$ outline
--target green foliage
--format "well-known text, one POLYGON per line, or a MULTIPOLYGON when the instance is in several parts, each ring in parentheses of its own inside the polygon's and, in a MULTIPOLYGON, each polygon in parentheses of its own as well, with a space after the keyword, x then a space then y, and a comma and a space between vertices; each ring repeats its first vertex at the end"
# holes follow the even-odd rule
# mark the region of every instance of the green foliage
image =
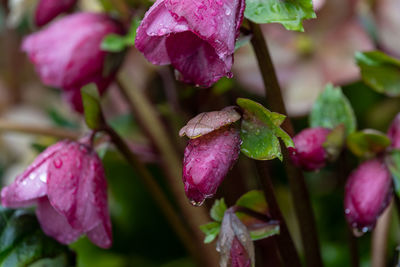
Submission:
POLYGON ((90 129, 95 130, 99 129, 102 125, 103 121, 103 117, 101 109, 99 92, 96 85, 92 83, 83 87, 81 90, 82 100, 83 103, 85 120, 87 125, 90 129))
POLYGON ((343 148, 345 140, 345 127, 342 123, 340 125, 336 127, 327 135, 326 140, 323 144, 323 146, 325 149, 328 155, 328 160, 332 161, 336 160, 343 148))
POLYGON ((366 129, 361 131, 355 132, 351 134, 347 137, 347 146, 356 156, 368 158, 372 157, 382 152, 389 146, 391 142, 387 135, 379 131, 371 129, 366 129))
POLYGON ((74 266, 74 258, 71 251, 67 247, 60 244, 46 235, 42 232, 34 214, 28 211, 22 210, 11 210, 0 207, 0 267, 42 266, 40 263, 46 263, 50 266, 57 266, 61 267, 74 266))
POLYGON ((244 113, 241 128, 241 137, 243 142, 240 150, 248 157, 258 160, 268 160, 276 158, 282 159, 282 154, 278 137, 281 138, 284 143, 287 147, 294 147, 293 141, 287 133, 280 128, 286 116, 273 112, 270 111, 258 103, 248 99, 238 98, 237 103, 243 110, 244 113))
POLYGON ((386 156, 385 160, 388 167, 391 173, 395 188, 395 192, 398 197, 400 197, 400 150, 394 150, 386 156))
POLYGON ((210 211, 210 215, 212 219, 218 222, 221 222, 223 218, 225 212, 227 208, 227 207, 223 198, 219 200, 215 200, 215 201, 210 211))
POLYGON ((134 43, 136 35, 136 31, 140 24, 140 20, 136 19, 133 19, 131 25, 130 29, 128 34, 124 36, 116 34, 110 34, 104 37, 104 38, 101 44, 101 49, 105 51, 110 52, 116 53, 124 51, 125 49, 129 47, 134 46, 134 43))
POLYGON ((221 223, 219 222, 211 222, 200 226, 200 229, 205 235, 204 243, 211 243, 218 235, 220 231, 221 223))
POLYGON ((311 111, 310 118, 310 123, 311 127, 323 127, 333 129, 338 126, 342 124, 346 127, 346 133, 349 134, 356 130, 356 118, 353 110, 347 98, 342 92, 341 87, 335 87, 331 84, 328 84, 325 89, 320 95, 314 104, 311 111))
POLYGON ((389 56, 382 52, 378 51, 371 51, 369 52, 358 52, 354 55, 357 63, 360 68, 363 81, 373 89, 379 93, 383 93, 389 96, 400 96, 400 60, 389 56))
POLYGON ((287 30, 305 31, 302 24, 302 20, 316 18, 316 15, 313 9, 313 5, 311 0, 287 0, 283 1, 279 0, 246 0, 245 17, 254 22, 259 24, 268 23, 281 23, 287 30))

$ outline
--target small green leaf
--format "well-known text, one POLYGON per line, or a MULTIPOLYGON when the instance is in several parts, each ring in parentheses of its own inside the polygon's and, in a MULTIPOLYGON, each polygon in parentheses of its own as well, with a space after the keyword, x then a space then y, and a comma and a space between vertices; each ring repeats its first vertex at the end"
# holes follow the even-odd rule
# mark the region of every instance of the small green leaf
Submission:
POLYGON ((120 35, 114 34, 110 34, 106 36, 105 36, 101 44, 101 48, 103 51, 114 52, 122 52, 126 47, 126 42, 125 37, 120 35))
POLYGON ((356 61, 361 71, 362 80, 373 89, 379 93, 383 93, 389 96, 400 96, 400 60, 389 56, 382 52, 378 51, 371 51, 369 52, 356 52, 355 57, 356 61))
POLYGON ((320 95, 314 104, 311 111, 310 118, 310 123, 311 127, 323 127, 333 129, 341 124, 343 124, 346 128, 346 134, 348 135, 356 130, 356 119, 352 108, 348 100, 343 93, 340 87, 335 87, 331 84, 328 84, 325 89, 320 95))
POLYGON ((276 157, 282 160, 282 154, 278 137, 281 138, 284 143, 287 147, 294 147, 293 141, 287 133, 280 128, 286 116, 273 112, 270 111, 258 103, 248 99, 238 98, 236 103, 243 109, 244 113, 241 128, 241 137, 243 142, 240 150, 248 157, 259 160, 268 160, 276 158, 276 157))
POLYGON ((101 109, 100 101, 100 97, 96 85, 92 83, 83 87, 81 90, 82 100, 83 103, 85 120, 88 127, 93 130, 97 130, 102 126, 103 122, 103 117, 101 109))
POLYGON ((47 261, 48 262, 54 262, 55 258, 58 266, 63 267, 72 266, 73 257, 68 247, 63 246, 47 236, 42 232, 34 214, 28 211, 22 210, 11 210, 0 207, 0 267, 12 267, 33 266, 31 265, 39 266, 39 262, 47 261))
POLYGON ((215 200, 215 201, 210 211, 210 215, 212 219, 218 222, 221 222, 223 218, 225 212, 227 208, 227 207, 223 198, 219 199, 221 200, 215 200))
POLYGON ((342 123, 336 127, 327 135, 326 140, 323 144, 323 148, 324 146, 326 153, 327 151, 328 159, 329 161, 333 161, 336 160, 343 148, 345 141, 345 127, 342 123))
POLYGON ((400 197, 400 150, 394 150, 387 154, 385 158, 385 160, 386 164, 390 171, 392 175, 393 183, 394 181, 395 192, 398 197, 400 197))
POLYGON ((302 23, 303 20, 308 19, 317 18, 313 8, 312 0, 284 0, 286 1, 278 0, 246 0, 245 17, 254 22, 259 24, 268 23, 281 23, 285 28, 289 30, 304 31, 302 23))
POLYGON ((243 195, 237 200, 236 205, 239 206, 243 207, 256 211, 260 213, 266 213, 268 210, 268 206, 266 202, 265 197, 263 192, 259 190, 252 190, 243 195))
POLYGON ((206 235, 204 241, 204 243, 211 243, 218 235, 220 231, 220 226, 222 225, 218 222, 211 222, 200 226, 200 230, 206 235))
POLYGON ((376 130, 370 129, 360 131, 350 134, 347 138, 347 145, 350 150, 357 156, 361 157, 370 158, 384 151, 391 143, 391 142, 387 135, 383 133, 376 130))

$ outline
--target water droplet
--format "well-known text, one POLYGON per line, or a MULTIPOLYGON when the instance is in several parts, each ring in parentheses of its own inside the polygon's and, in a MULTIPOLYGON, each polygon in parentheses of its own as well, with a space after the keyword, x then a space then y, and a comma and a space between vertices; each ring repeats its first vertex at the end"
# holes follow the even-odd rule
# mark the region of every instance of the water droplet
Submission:
POLYGON ((350 209, 345 209, 345 214, 350 214, 350 209))
POLYGON ((53 163, 56 168, 61 168, 63 164, 62 160, 58 158, 54 160, 53 163))
POLYGON ((231 9, 228 7, 226 7, 225 11, 225 15, 229 16, 231 13, 231 9))
POLYGON ((204 200, 198 202, 194 200, 191 199, 189 200, 191 205, 196 206, 201 206, 204 202, 204 200))
POLYGON ((47 181, 47 174, 45 173, 41 173, 43 174, 40 174, 39 178, 42 182, 46 183, 47 181))

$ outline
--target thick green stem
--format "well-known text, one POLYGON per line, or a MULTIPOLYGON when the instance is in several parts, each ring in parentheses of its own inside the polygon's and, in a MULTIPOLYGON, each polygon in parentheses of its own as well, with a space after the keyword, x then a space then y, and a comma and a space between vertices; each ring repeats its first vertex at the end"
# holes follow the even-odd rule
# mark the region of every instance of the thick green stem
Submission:
POLYGON ((186 227, 182 219, 175 210, 163 191, 147 169, 130 149, 123 139, 110 127, 106 126, 104 130, 110 137, 112 142, 118 149, 125 158, 129 164, 131 164, 135 171, 137 172, 153 198, 164 214, 172 227, 175 231, 190 254, 200 262, 204 262, 196 247, 195 243, 192 241, 192 237, 190 231, 186 227))
POLYGON ((200 231, 199 226, 208 222, 209 218, 205 207, 193 207, 186 198, 182 181, 182 166, 180 158, 172 144, 160 119, 156 111, 149 101, 141 91, 134 87, 134 85, 127 74, 121 71, 118 78, 118 82, 121 93, 127 101, 132 111, 156 149, 160 152, 162 159, 162 166, 166 175, 170 188, 186 222, 189 226, 193 234, 193 242, 197 242, 199 253, 203 254, 203 259, 207 261, 207 266, 217 266, 219 261, 218 255, 212 246, 207 246, 203 244, 204 234, 200 231))
POLYGON ((257 169, 262 187, 269 207, 270 213, 272 218, 279 221, 280 229, 280 234, 276 238, 279 251, 282 260, 286 266, 294 267, 301 266, 301 262, 287 226, 284 218, 279 207, 275 194, 272 182, 271 181, 266 164, 266 162, 256 162, 257 169))
MULTIPOLYGON (((323 266, 320 250, 319 243, 314 215, 304 177, 301 171, 295 167, 288 156, 289 155, 286 147, 282 146, 283 153, 285 160, 285 167, 289 182, 296 214, 299 222, 302 240, 307 266, 312 267, 318 267, 323 266)), ((261 72, 266 92, 266 101, 268 106, 272 111, 287 115, 282 95, 279 84, 266 42, 259 25, 249 21, 253 36, 251 42, 258 61, 259 68, 261 72)), ((294 135, 294 127, 288 117, 283 124, 283 128, 292 136, 294 135)))

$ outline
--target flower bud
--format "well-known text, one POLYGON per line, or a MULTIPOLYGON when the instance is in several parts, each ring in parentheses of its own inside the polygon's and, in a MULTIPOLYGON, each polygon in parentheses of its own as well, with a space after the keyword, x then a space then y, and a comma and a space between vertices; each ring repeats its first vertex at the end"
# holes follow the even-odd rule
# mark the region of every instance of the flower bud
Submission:
POLYGON ((315 128, 309 128, 302 131, 293 138, 295 148, 289 148, 290 156, 292 160, 295 165, 304 169, 304 170, 311 171, 317 170, 325 166, 328 156, 328 155, 323 145, 327 137, 331 130, 320 127, 315 128))
POLYGON ((76 4, 77 0, 40 0, 36 8, 36 10, 34 20, 35 24, 40 27, 46 24, 56 17, 60 14, 68 11, 76 4))
POLYGON ((388 136, 391 140, 392 144, 391 143, 391 148, 398 149, 400 149, 400 113, 399 113, 392 122, 392 123, 389 128, 388 132, 388 136))
POLYGON ((205 199, 213 196, 228 172, 237 161, 240 150, 241 141, 239 131, 232 126, 226 126, 207 134, 194 139, 190 139, 184 153, 183 170, 183 180, 186 194, 193 205, 201 205, 205 199))
POLYGON ((208 87, 224 76, 232 77, 231 69, 233 62, 233 55, 235 48, 235 43, 243 17, 245 4, 244 0, 209 1, 203 0, 187 0, 183 1, 157 0, 146 14, 137 31, 135 45, 152 64, 163 65, 170 64, 181 73, 183 81, 201 86, 208 87))
POLYGON ((62 89, 64 93, 64 98, 67 99, 72 107, 79 112, 83 111, 80 89, 84 86, 90 83, 96 83, 100 94, 104 92, 113 79, 115 71, 104 75, 103 70, 106 58, 106 52, 100 49, 101 42, 105 36, 111 33, 118 34, 122 32, 121 26, 116 22, 105 15, 93 13, 78 13, 61 18, 48 27, 26 37, 22 44, 22 48, 28 55, 30 60, 35 66, 36 70, 39 74, 42 81, 45 85, 62 89))
POLYGON ((349 224, 357 231, 362 231, 359 233, 365 233, 373 228, 379 215, 380 215, 389 204, 392 194, 392 181, 390 173, 383 161, 379 159, 373 159, 363 163, 355 170, 351 174, 347 182, 345 189, 345 194, 344 203, 346 218, 349 224))
POLYGON ((231 265, 233 267, 250 267, 251 265, 251 260, 246 250, 239 240, 235 237, 232 242, 232 246, 230 251, 231 265))
POLYGON ((81 234, 86 234, 91 241, 100 247, 107 248, 111 246, 111 224, 108 212, 107 197, 107 186, 104 170, 100 159, 92 148, 86 144, 70 141, 62 141, 51 146, 41 153, 27 169, 10 185, 2 189, 1 194, 2 205, 6 207, 22 207, 37 204, 36 214, 43 230, 46 234, 65 244, 73 243, 81 234))

